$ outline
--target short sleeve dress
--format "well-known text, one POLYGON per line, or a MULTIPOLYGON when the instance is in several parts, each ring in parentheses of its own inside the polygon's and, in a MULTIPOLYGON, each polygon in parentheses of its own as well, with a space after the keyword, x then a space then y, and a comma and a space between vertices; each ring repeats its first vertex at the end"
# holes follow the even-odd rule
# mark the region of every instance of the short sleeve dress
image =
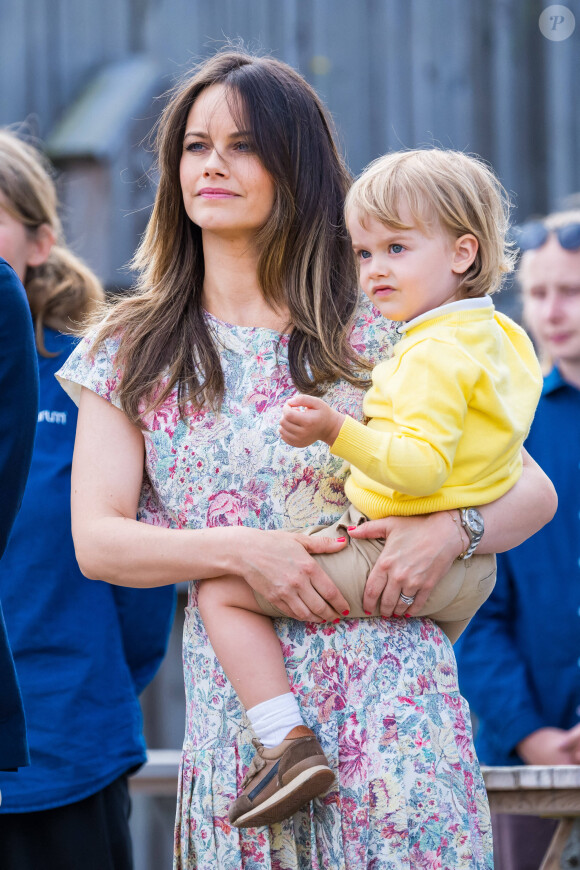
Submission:
MULTIPOLYGON (((346 619, 335 625, 320 625, 285 619, 275 620, 293 693, 297 695, 306 723, 316 732, 337 775, 337 786, 288 821, 267 828, 239 829, 230 826, 227 813, 254 752, 250 725, 210 646, 197 606, 197 583, 191 583, 182 645, 187 709, 175 833, 174 870, 349 870, 409 868, 475 870, 493 867, 490 820, 485 789, 473 747, 468 708, 458 691, 455 655, 441 631, 428 619, 346 619)), ((229 325, 208 314, 206 318, 220 347, 226 390, 221 412, 193 411, 188 425, 179 419, 174 394, 146 419, 144 480, 139 509, 140 521, 180 529, 239 524, 268 530, 334 522, 343 512, 345 464, 319 442, 306 449, 291 448, 279 439, 278 426, 282 406, 296 391, 289 375, 287 337, 267 329, 229 325)), ((119 407, 117 390, 121 373, 116 363, 117 341, 107 341, 92 358, 87 339, 78 346, 58 375, 74 399, 83 385, 119 407)), ((375 363, 391 349, 396 337, 394 327, 363 303, 352 333, 352 345, 375 363)), ((363 391, 339 381, 324 396, 335 407, 360 419, 363 391)))

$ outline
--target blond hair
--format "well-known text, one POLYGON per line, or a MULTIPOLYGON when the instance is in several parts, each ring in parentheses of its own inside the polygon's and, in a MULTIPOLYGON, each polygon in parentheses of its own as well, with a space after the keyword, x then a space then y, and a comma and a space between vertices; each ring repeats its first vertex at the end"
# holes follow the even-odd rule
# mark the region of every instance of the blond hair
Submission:
POLYGON ((67 334, 76 332, 81 321, 95 310, 96 306, 104 300, 104 292, 99 281, 92 271, 66 247, 59 217, 57 196, 49 164, 40 151, 20 138, 11 130, 4 128, 0 130, 0 183, 1 205, 13 218, 25 226, 29 234, 34 235, 43 224, 51 228, 56 240, 46 261, 40 265, 27 267, 24 284, 34 322, 37 348, 40 354, 47 357, 55 355, 46 350, 43 333, 44 325, 67 334))
POLYGON ((345 203, 345 213, 357 212, 361 218, 371 217, 398 230, 411 229, 401 218, 401 209, 407 206, 416 225, 429 233, 438 226, 455 238, 472 233, 478 241, 478 252, 472 265, 461 277, 458 292, 462 297, 478 297, 498 291, 504 275, 513 271, 516 256, 508 239, 510 205, 509 196, 491 169, 479 158, 456 151, 433 148, 393 152, 379 158, 369 165, 351 187, 345 203))

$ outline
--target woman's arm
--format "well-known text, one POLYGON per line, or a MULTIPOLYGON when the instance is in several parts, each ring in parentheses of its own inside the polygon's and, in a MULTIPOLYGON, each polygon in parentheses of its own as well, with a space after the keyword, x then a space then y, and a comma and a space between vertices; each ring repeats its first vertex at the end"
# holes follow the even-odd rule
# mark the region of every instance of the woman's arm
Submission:
POLYGON ((185 580, 206 579, 233 574, 244 577, 250 585, 287 614, 301 620, 331 621, 349 605, 308 552, 331 552, 342 548, 342 544, 284 532, 268 532, 240 527, 187 530, 167 529, 135 521, 143 478, 144 444, 142 434, 119 409, 84 387, 81 394, 73 463, 71 504, 73 537, 79 566, 85 576, 123 586, 145 587, 166 585, 185 580))
MULTIPOLYGON (((352 537, 365 538, 386 537, 385 548, 370 574, 365 589, 364 608, 372 613, 377 601, 381 598, 381 614, 385 616, 407 614, 411 616, 419 612, 435 585, 448 571, 453 561, 467 548, 469 541, 457 518, 457 511, 445 511, 434 514, 414 517, 391 517, 366 523, 349 532, 352 537), (409 609, 400 600, 401 592, 408 596, 416 596, 414 603, 409 609)), ((485 532, 478 549, 480 553, 502 552, 518 545, 541 529, 554 515, 557 505, 557 496, 552 483, 535 461, 523 450, 523 473, 512 489, 498 500, 479 508, 485 522, 485 532)))
POLYGON ((485 533, 477 550, 481 553, 493 553, 504 552, 517 546, 537 532, 552 519, 556 511, 558 502, 556 491, 551 481, 525 449, 522 451, 523 461, 523 472, 515 486, 499 499, 492 503, 479 507, 485 523, 485 533))

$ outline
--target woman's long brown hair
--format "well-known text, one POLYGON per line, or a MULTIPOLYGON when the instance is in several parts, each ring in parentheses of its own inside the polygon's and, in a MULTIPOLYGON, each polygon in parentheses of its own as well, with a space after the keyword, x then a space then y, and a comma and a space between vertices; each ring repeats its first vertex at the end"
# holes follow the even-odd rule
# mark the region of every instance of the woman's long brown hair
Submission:
POLYGON ((351 178, 336 149, 326 113, 312 88, 288 65, 268 57, 255 57, 239 51, 228 51, 212 57, 175 88, 158 123, 156 141, 158 156, 159 184, 150 221, 133 263, 139 274, 135 293, 114 305, 95 333, 93 348, 113 335, 122 335, 117 361, 123 372, 120 394, 121 405, 130 420, 141 425, 144 412, 160 405, 177 384, 180 415, 185 416, 188 402, 219 408, 225 388, 219 352, 206 321, 202 304, 204 269, 201 231, 186 215, 178 176, 186 122, 191 106, 202 91, 213 84, 224 84, 232 113, 240 128, 250 130, 255 151, 276 184, 273 211, 256 238, 259 246, 258 278, 265 300, 275 308, 284 304, 290 311, 289 365, 292 378, 299 391, 319 394, 325 384, 341 378, 360 383, 353 369, 364 366, 348 344, 348 331, 358 300, 355 264, 344 223, 343 203, 351 178), (162 391, 158 389, 161 378, 169 375, 162 391))

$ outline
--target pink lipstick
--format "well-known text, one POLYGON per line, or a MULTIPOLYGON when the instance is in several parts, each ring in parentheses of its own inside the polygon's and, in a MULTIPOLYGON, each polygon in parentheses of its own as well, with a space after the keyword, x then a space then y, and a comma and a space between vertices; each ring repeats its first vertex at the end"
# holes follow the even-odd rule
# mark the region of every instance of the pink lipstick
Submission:
POLYGON ((232 198, 238 195, 229 190, 220 188, 211 188, 207 187, 200 190, 197 195, 206 198, 232 198))

